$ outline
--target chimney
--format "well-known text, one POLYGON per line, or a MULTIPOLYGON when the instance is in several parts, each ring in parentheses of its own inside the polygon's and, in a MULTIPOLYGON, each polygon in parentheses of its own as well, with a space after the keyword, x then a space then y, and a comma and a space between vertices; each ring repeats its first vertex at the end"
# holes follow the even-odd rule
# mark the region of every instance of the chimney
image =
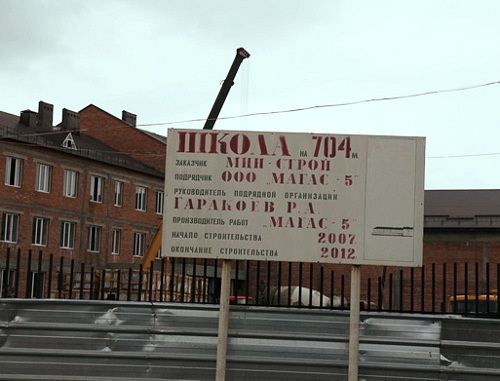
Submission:
POLYGON ((72 111, 65 108, 63 108, 62 113, 62 118, 61 129, 64 131, 79 132, 80 128, 80 114, 77 112, 72 111))
POLYGON ((37 113, 33 111, 29 110, 23 110, 25 111, 21 111, 20 118, 20 123, 26 126, 31 128, 35 128, 36 127, 37 117, 37 113))
POLYGON ((122 113, 122 121, 134 127, 136 127, 137 115, 123 110, 122 113))
POLYGON ((39 104, 39 108, 36 129, 36 131, 51 131, 53 127, 53 105, 40 101, 39 104))

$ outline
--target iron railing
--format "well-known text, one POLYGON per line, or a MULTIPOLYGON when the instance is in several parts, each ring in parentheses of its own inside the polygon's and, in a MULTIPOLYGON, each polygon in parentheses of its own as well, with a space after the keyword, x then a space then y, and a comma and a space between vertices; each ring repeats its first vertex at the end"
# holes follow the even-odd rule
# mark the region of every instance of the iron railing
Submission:
MULTIPOLYGON (((39 252, 6 249, 0 256, 0 298, 32 298, 141 301, 195 303, 210 304, 219 302, 220 284, 220 260, 163 258, 152 263, 146 271, 141 264, 121 264, 105 268, 77 262, 69 259, 39 252)), ((500 316, 497 292, 500 288, 500 263, 452 263, 430 264, 417 268, 404 268, 364 266, 362 272, 361 309, 379 311, 440 314, 451 313, 474 316, 500 316)), ((246 261, 234 261, 232 266, 231 303, 248 305, 345 309, 349 308, 350 267, 343 265, 328 265, 304 263, 246 261)))

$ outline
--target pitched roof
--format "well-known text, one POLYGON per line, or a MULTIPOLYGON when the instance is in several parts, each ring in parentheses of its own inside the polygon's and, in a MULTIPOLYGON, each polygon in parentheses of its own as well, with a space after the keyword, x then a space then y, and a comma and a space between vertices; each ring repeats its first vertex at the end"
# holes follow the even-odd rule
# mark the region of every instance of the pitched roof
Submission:
POLYGON ((44 132, 35 132, 33 128, 21 124, 19 116, 0 111, 0 138, 28 143, 78 156, 121 167, 159 177, 164 177, 163 173, 136 160, 125 154, 120 152, 87 135, 72 131, 72 136, 77 149, 66 148, 61 146, 70 131, 59 130, 55 130, 44 132))
POLYGON ((148 131, 141 129, 139 129, 139 130, 157 140, 165 144, 166 144, 167 140, 166 136, 165 136, 148 131))
POLYGON ((425 191, 425 202, 424 211, 426 228, 479 228, 483 229, 488 228, 500 228, 500 189, 489 189, 487 190, 431 190, 425 191))
MULTIPOLYGON (((134 126, 137 130, 155 139, 164 144, 166 144, 166 137, 155 133, 144 130, 145 129, 138 128, 134 126)), ((111 117, 129 126, 130 126, 128 123, 108 112, 97 106, 93 104, 89 104, 89 105, 80 110, 79 113, 89 108, 95 108, 111 117)))

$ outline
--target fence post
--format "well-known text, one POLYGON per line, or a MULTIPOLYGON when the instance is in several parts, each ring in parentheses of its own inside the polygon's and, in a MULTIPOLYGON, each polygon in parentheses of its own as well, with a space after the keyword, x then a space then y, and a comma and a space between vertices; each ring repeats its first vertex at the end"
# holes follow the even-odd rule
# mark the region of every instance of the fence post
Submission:
POLYGON ((9 293, 10 283, 10 248, 6 248, 6 268, 4 272, 4 277, 2 277, 2 283, 4 284, 0 284, 0 298, 5 297, 9 297, 10 291, 9 293))
POLYGON ((14 289, 15 287, 14 296, 15 297, 17 298, 19 294, 19 283, 20 277, 21 257, 21 250, 19 247, 17 251, 16 265, 15 284, 14 289))
POLYGON ((52 279, 53 265, 53 256, 52 252, 49 256, 49 261, 48 276, 47 295, 48 298, 51 298, 52 279))
POLYGON ((28 252, 27 272, 26 273, 27 280, 26 281, 26 288, 25 292, 26 298, 30 298, 31 297, 32 279, 31 269, 32 255, 32 251, 31 248, 28 252))
POLYGON ((84 262, 82 262, 80 268, 80 273, 81 271, 80 278, 80 299, 84 299, 84 293, 85 275, 85 266, 84 262))
POLYGON ((43 286, 43 276, 42 269, 43 255, 41 250, 39 250, 38 261, 37 273, 36 282, 36 298, 42 298, 44 297, 43 292, 44 287, 43 286))

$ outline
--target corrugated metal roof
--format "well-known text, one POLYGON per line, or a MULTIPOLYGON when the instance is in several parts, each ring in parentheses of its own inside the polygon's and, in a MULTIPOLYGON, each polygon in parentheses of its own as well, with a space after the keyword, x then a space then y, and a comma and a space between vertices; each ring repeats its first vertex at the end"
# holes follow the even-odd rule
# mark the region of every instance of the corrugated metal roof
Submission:
POLYGON ((424 215, 430 215, 463 216, 493 215, 500 216, 500 190, 494 189, 486 190, 429 190, 425 191, 425 206, 424 215))
POLYGON ((425 224, 425 228, 455 228, 478 229, 493 229, 500 228, 500 190, 495 190, 429 190, 425 191, 425 202, 424 206, 425 224))

